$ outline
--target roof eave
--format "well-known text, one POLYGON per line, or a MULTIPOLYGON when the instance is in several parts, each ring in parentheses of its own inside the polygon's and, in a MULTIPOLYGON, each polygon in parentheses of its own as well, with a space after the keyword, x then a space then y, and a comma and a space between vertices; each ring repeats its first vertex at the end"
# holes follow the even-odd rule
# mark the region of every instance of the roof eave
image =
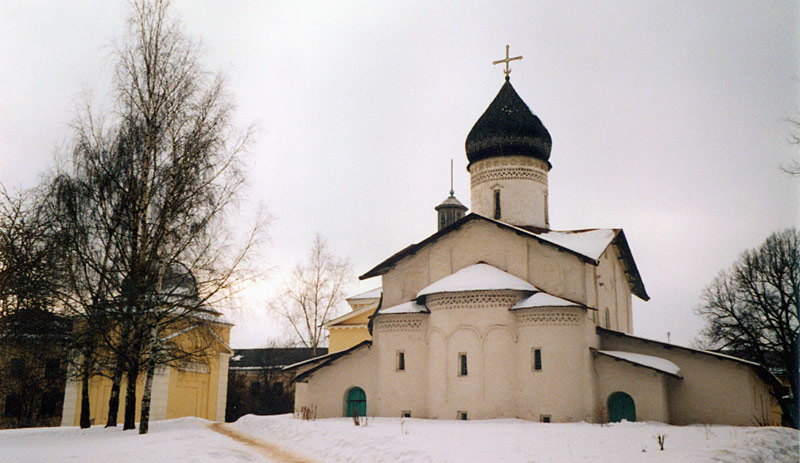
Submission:
POLYGON ((647 293, 643 281, 636 264, 624 233, 623 229, 615 229, 616 235, 612 241, 620 251, 626 268, 625 273, 629 276, 628 281, 631 287, 631 292, 644 301, 648 301, 650 297, 647 293))
MULTIPOLYGON (((372 342, 371 340, 365 340, 358 344, 345 350, 319 357, 309 360, 321 360, 321 363, 303 372, 292 379, 293 383, 301 380, 309 376, 320 369, 331 364, 340 358, 364 347, 371 346, 372 342)), ((283 371, 288 371, 294 369, 302 364, 309 362, 305 362, 300 362, 283 368, 283 371)))
POLYGON ((351 318, 353 318, 375 309, 378 307, 376 306, 371 308, 371 304, 356 310, 350 312, 329 321, 322 324, 323 328, 329 328, 334 325, 338 324, 351 318))
POLYGON ((722 360, 733 361, 750 367, 755 370, 756 374, 766 382, 775 387, 780 387, 781 384, 777 377, 764 366, 758 363, 719 353, 698 349, 672 344, 646 338, 635 336, 618 331, 604 328, 597 326, 596 329, 597 334, 606 334, 619 337, 625 337, 662 346, 664 349, 676 349, 683 350, 688 352, 707 355, 722 360))
POLYGON ((605 357, 630 364, 634 366, 649 369, 668 376, 678 379, 682 380, 684 378, 680 375, 669 372, 655 368, 651 366, 639 363, 623 358, 610 355, 597 349, 589 347, 591 352, 596 355, 601 355, 605 357))

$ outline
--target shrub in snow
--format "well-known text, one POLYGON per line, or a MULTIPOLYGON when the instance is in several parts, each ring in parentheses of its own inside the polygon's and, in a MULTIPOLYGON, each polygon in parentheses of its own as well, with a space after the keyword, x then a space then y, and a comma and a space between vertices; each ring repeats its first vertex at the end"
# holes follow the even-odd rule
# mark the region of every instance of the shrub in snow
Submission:
POLYGON ((294 415, 295 419, 308 420, 314 420, 316 417, 316 406, 308 407, 302 406, 299 411, 295 411, 294 415))
POLYGON ((667 434, 658 434, 655 436, 659 445, 661 451, 665 450, 664 449, 664 443, 667 436, 667 434))

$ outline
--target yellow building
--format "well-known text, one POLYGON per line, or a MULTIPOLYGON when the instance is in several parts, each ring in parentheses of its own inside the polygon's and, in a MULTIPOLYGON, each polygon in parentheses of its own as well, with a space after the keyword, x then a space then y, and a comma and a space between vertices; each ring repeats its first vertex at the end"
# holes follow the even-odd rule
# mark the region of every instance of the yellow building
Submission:
POLYGON ((328 322, 323 325, 329 332, 329 352, 333 353, 347 349, 371 338, 368 327, 369 319, 378 307, 381 299, 382 290, 380 287, 354 296, 347 299, 352 311, 328 322))
MULTIPOLYGON (((234 352, 229 345, 231 324, 223 320, 220 313, 206 308, 203 315, 214 318, 212 322, 199 325, 194 329, 203 330, 213 339, 205 363, 189 363, 176 367, 162 367, 157 369, 153 380, 150 417, 151 421, 193 416, 215 421, 224 421, 226 404, 229 359, 234 352)), ((107 418, 112 382, 109 378, 97 375, 90 379, 89 388, 90 408, 90 417, 92 424, 104 424, 107 418)), ((69 379, 65 391, 61 426, 78 426, 81 412, 81 384, 79 379, 69 379)), ((144 387, 145 374, 140 374, 136 390, 136 422, 140 417, 141 399, 144 387)), ((118 423, 122 423, 124 419, 126 381, 123 377, 118 416, 118 423)), ((189 331, 180 335, 190 338, 189 331)))

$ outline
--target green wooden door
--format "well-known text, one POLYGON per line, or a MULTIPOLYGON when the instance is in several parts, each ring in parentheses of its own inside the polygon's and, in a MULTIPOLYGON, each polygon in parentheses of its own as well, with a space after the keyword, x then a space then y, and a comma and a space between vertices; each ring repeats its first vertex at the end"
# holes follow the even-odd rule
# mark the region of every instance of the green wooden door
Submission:
POLYGON ((631 396, 623 392, 615 392, 609 396, 607 404, 610 422, 618 422, 624 419, 631 422, 636 421, 636 415, 634 402, 631 396))
POLYGON ((357 416, 366 416, 367 410, 366 394, 360 387, 353 387, 348 393, 347 398, 346 411, 348 417, 357 416))

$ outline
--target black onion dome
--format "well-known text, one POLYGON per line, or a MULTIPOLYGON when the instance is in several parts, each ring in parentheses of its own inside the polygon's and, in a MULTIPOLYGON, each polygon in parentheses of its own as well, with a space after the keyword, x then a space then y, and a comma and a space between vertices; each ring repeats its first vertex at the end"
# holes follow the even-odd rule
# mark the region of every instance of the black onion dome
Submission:
POLYGON ((472 128, 466 140, 466 151, 469 162, 473 163, 483 159, 507 155, 519 155, 537 158, 547 162, 549 158, 552 144, 551 136, 538 117, 533 114, 511 85, 507 78, 506 81, 493 101, 472 128))

